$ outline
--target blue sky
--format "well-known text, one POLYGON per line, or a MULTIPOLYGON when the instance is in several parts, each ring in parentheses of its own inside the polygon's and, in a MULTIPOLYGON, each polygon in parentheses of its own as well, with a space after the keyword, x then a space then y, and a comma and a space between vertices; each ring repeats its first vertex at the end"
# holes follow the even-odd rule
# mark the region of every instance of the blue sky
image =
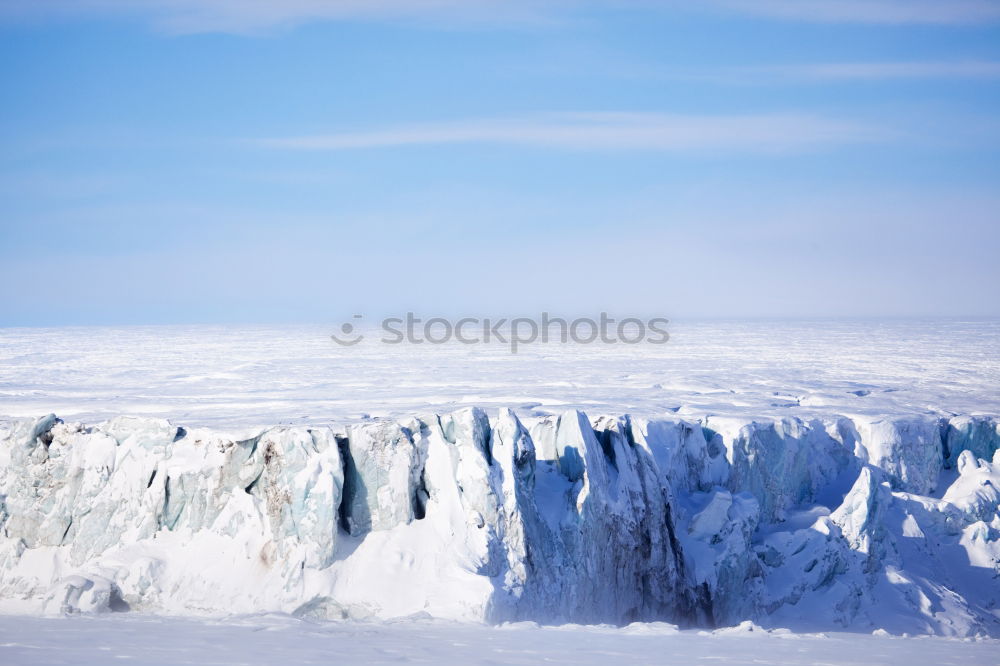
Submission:
POLYGON ((713 0, 706 2, 456 2, 452 0, 289 0, 283 3, 179 0, 7 0, 0 5, 0 325, 332 321, 359 311, 372 316, 411 310, 429 314, 636 313, 675 317, 1000 315, 1000 1, 713 0))

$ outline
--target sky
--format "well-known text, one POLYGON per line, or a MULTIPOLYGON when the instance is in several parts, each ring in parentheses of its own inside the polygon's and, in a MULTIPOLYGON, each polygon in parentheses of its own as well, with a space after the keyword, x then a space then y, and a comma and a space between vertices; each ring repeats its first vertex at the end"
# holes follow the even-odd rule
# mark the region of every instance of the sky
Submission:
POLYGON ((0 327, 95 324, 324 322, 413 311, 429 316, 613 313, 674 318, 1000 316, 1000 2, 992 0, 706 0, 702 2, 407 0, 0 0, 0 327))

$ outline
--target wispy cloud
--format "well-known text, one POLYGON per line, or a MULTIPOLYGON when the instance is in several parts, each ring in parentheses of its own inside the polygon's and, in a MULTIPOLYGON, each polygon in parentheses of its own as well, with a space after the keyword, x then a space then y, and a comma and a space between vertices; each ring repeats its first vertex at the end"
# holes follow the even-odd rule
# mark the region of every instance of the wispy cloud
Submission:
POLYGON ((24 18, 41 19, 80 16, 131 16, 172 33, 224 32, 252 34, 317 21, 368 20, 423 20, 447 24, 468 23, 516 24, 559 21, 591 9, 609 8, 642 11, 724 12, 795 21, 891 24, 972 24, 1000 22, 1000 3, 995 0, 703 0, 695 4, 678 0, 635 0, 626 3, 619 0, 0 0, 0 19, 24 18))
POLYGON ((703 5, 740 13, 782 19, 815 22, 895 24, 963 24, 990 23, 1000 20, 1000 3, 995 0, 706 0, 703 5))
POLYGON ((891 135, 886 131, 854 122, 815 116, 788 114, 772 114, 731 116, 692 116, 649 113, 576 113, 572 114, 549 114, 531 118, 487 119, 395 127, 318 135, 271 138, 256 141, 259 145, 275 149, 329 151, 421 145, 484 143, 510 144, 561 149, 689 152, 693 151, 790 152, 842 144, 883 140, 891 135))
POLYGON ((986 61, 925 61, 921 62, 853 62, 719 67, 669 68, 659 70, 641 65, 621 70, 625 75, 633 77, 748 85, 783 83, 824 83, 860 81, 960 79, 981 80, 991 80, 1000 78, 1000 62, 986 61))
POLYGON ((371 0, 0 0, 0 19, 40 19, 96 16, 127 16, 150 22, 156 27, 170 33, 228 32, 250 34, 317 21, 374 20, 428 20, 437 23, 474 23, 509 24, 544 21, 559 13, 555 9, 587 4, 583 2, 559 2, 555 0, 371 0))
POLYGON ((837 80, 925 79, 957 78, 980 79, 989 79, 1000 78, 1000 62, 976 61, 965 62, 922 62, 846 63, 812 64, 755 68, 744 68, 749 72, 757 71, 763 74, 771 74, 786 78, 824 81, 837 80))

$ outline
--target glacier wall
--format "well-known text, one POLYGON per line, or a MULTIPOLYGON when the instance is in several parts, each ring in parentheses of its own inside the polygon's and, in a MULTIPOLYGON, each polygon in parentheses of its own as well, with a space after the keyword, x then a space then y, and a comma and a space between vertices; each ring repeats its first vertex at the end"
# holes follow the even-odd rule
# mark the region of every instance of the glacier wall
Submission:
POLYGON ((507 409, 491 419, 479 409, 444 415, 344 427, 274 427, 245 436, 178 427, 166 421, 123 416, 95 426, 63 422, 53 416, 13 422, 0 437, 0 611, 47 613, 141 610, 169 613, 217 614, 276 611, 323 618, 393 618, 421 615, 473 621, 609 622, 664 620, 691 626, 721 626, 744 621, 803 630, 844 629, 958 635, 1000 635, 1000 421, 989 417, 775 420, 709 417, 700 422, 605 416, 592 421, 580 412, 521 420, 507 409))

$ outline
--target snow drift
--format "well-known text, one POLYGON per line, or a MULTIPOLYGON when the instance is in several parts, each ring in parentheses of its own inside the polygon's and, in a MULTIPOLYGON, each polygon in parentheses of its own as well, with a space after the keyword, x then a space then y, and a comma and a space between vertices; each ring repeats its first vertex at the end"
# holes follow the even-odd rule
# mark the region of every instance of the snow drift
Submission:
POLYGON ((710 417, 699 422, 604 417, 591 421, 579 411, 522 421, 507 409, 491 419, 479 409, 466 409, 448 415, 366 423, 349 427, 276 427, 242 436, 177 427, 163 420, 122 416, 96 426, 62 422, 53 415, 12 423, 0 443, 0 610, 49 613, 132 610, 203 614, 275 611, 325 618, 391 618, 421 615, 464 620, 611 623, 663 620, 690 626, 726 626, 747 620, 801 630, 839 629, 959 635, 1000 635, 1000 422, 988 417, 747 420, 710 417))

